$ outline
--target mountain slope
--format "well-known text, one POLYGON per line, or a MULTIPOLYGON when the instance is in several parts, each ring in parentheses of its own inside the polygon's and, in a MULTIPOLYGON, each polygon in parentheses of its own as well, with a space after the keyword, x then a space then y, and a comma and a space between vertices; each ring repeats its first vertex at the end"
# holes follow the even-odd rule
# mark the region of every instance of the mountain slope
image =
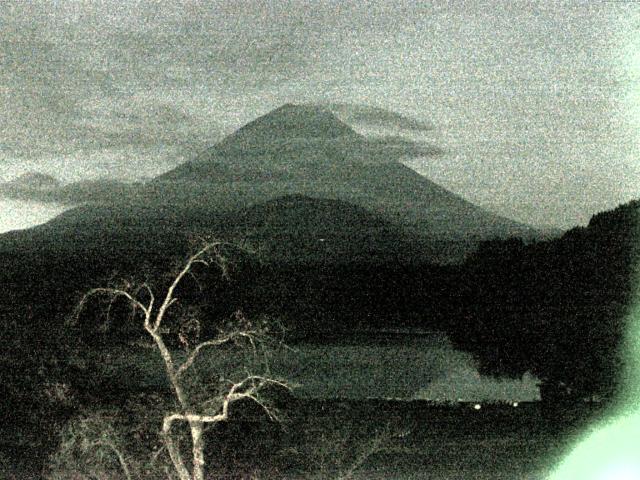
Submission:
POLYGON ((412 260, 431 261, 435 249, 424 239, 407 231, 400 226, 362 208, 339 200, 320 199, 299 195, 288 195, 264 202, 223 217, 222 221, 231 237, 245 239, 251 244, 259 246, 261 253, 272 259, 287 263, 292 261, 340 263, 357 262, 412 260))
POLYGON ((472 204, 432 182, 400 163, 404 158, 437 154, 438 148, 398 138, 370 138, 357 134, 328 110, 320 107, 287 105, 269 113, 242 128, 196 158, 157 178, 154 187, 163 190, 166 199, 181 195, 180 191, 198 189, 204 194, 200 199, 220 204, 227 198, 232 203, 238 198, 237 207, 243 207, 241 197, 247 202, 263 201, 285 195, 300 194, 349 202, 413 229, 418 233, 442 240, 473 240, 498 237, 521 236, 528 238, 537 235, 534 229, 497 215, 472 204))

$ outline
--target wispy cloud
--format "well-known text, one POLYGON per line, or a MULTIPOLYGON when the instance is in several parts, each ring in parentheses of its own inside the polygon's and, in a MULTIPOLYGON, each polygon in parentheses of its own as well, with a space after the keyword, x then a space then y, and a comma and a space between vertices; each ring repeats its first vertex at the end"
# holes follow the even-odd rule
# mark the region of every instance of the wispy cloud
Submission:
POLYGON ((431 123, 404 115, 387 109, 370 105, 347 103, 331 103, 326 106, 347 123, 355 127, 362 127, 365 129, 378 129, 395 133, 406 131, 418 133, 430 132, 435 128, 431 123))

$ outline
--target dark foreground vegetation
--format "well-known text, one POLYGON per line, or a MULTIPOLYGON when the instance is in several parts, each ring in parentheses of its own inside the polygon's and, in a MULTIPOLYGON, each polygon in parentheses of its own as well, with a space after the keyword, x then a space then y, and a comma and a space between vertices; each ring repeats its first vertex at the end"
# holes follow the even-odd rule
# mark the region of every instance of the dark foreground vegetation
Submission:
MULTIPOLYGON (((167 340, 170 348, 181 348, 179 322, 195 310, 204 318, 201 335, 215 334, 220 324, 240 308, 248 318, 272 319, 285 333, 285 343, 356 329, 418 328, 445 332, 457 347, 475 354, 486 372, 517 377, 528 370, 556 389, 558 395, 573 396, 576 401, 596 394, 606 398, 616 391, 627 310, 634 291, 634 269, 638 245, 637 226, 638 201, 595 216, 587 227, 573 229, 556 240, 528 244, 518 240, 484 242, 464 264, 448 266, 373 260, 359 263, 277 263, 245 254, 230 256, 229 279, 222 282, 218 271, 199 270, 184 283, 174 317, 169 318, 167 340)), ((153 282, 160 288, 168 286, 167 265, 186 255, 193 246, 184 235, 140 235, 139 242, 124 238, 128 230, 118 228, 122 238, 101 239, 113 246, 109 249, 79 236, 72 245, 39 241, 17 244, 5 242, 0 252, 5 268, 0 275, 4 291, 0 303, 3 349, 0 387, 3 400, 2 417, 4 463, 13 464, 20 458, 25 466, 40 471, 59 447, 59 432, 82 412, 110 411, 113 394, 95 375, 85 353, 145 339, 140 323, 133 321, 126 303, 97 304, 85 310, 73 326, 68 321, 83 294, 92 286, 123 285, 120 278, 153 282)), ((265 469, 264 477, 311 468, 318 463, 290 449, 307 445, 300 435, 313 429, 300 422, 316 421, 328 436, 340 431, 345 421, 332 406, 326 419, 311 406, 286 404, 292 424, 242 426, 229 423, 226 437, 211 442, 211 464, 229 472, 252 468, 265 469), (266 453, 250 453, 264 446, 266 453), (235 444, 249 439, 254 445, 235 444), (258 436, 264 427, 266 438, 258 436)), ((486 425, 460 420, 478 412, 466 412, 453 421, 444 410, 429 410, 415 418, 405 403, 399 413, 387 414, 381 406, 365 414, 348 407, 348 418, 368 417, 367 428, 378 429, 395 442, 393 449, 367 457, 367 462, 394 462, 403 456, 400 438, 412 438, 411 455, 425 455, 423 465, 431 464, 426 437, 439 431, 430 423, 442 418, 448 426, 435 443, 457 436, 469 424, 482 441, 512 437, 494 421, 491 433, 485 430, 486 425), (408 424, 422 432, 405 435, 408 424)), ((522 415, 543 436, 557 431, 560 414, 545 415, 534 406, 522 415)), ((118 403, 135 394, 131 408, 155 397, 149 392, 117 392, 118 403)), ((153 416, 142 420, 148 431, 138 433, 152 443, 159 424, 153 416)), ((375 438, 378 433, 349 426, 349 431, 361 440, 375 438)), ((441 464, 459 463, 464 456, 455 458, 447 451, 441 464)), ((520 428, 510 412, 503 424, 520 428)), ((133 412, 127 415, 127 422, 140 418, 133 412)), ((467 440, 450 440, 455 445, 466 445, 467 440)), ((524 427, 515 437, 528 437, 524 427)), ((130 411, 119 403, 119 413, 130 411)), ((542 439, 539 445, 554 445, 542 439)))
MULTIPOLYGON (((442 479, 542 479, 575 442, 586 425, 604 413, 600 404, 551 405, 538 402, 521 404, 515 407, 509 404, 487 404, 477 411, 472 404, 438 406, 426 401, 391 401, 305 400, 290 398, 280 404, 282 422, 273 422, 248 405, 239 405, 230 422, 206 431, 206 461, 211 471, 206 478, 321 479, 355 478, 442 479)), ((91 414, 107 421, 117 429, 119 445, 131 461, 139 461, 144 478, 167 478, 163 472, 168 460, 152 456, 161 446, 157 425, 161 422, 161 415, 148 414, 147 406, 159 407, 163 397, 156 392, 119 392, 118 397, 91 405, 91 414)), ((68 450, 51 455, 40 439, 34 439, 28 446, 19 448, 3 445, 4 465, 3 478, 26 478, 27 473, 38 479, 43 470, 52 478, 124 478, 116 459, 107 452, 101 457, 95 455, 98 449, 83 452, 77 444, 68 450)), ((64 443, 66 432, 62 429, 56 439, 64 443)))

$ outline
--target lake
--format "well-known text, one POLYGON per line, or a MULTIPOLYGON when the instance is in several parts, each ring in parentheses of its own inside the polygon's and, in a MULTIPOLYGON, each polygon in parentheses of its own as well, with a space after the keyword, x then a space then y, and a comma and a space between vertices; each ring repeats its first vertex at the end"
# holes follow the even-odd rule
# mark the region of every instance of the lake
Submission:
MULTIPOLYGON (((480 375, 471 354, 455 350, 444 336, 417 335, 410 338, 406 335, 393 335, 384 340, 362 342, 335 340, 331 342, 297 344, 283 350, 273 352, 269 362, 272 375, 286 380, 295 386, 295 395, 302 398, 380 399, 427 400, 438 402, 497 402, 523 402, 540 400, 539 380, 527 372, 521 379, 501 379, 480 375)), ((154 349, 140 349, 133 345, 97 354, 105 357, 97 361, 100 377, 107 379, 106 383, 121 389, 147 388, 165 384, 164 369, 158 354, 154 349)), ((247 366, 247 357, 226 352, 222 355, 214 349, 203 351, 195 368, 206 377, 216 374, 241 370, 247 366)), ((176 352, 176 358, 181 359, 184 354, 176 352)))

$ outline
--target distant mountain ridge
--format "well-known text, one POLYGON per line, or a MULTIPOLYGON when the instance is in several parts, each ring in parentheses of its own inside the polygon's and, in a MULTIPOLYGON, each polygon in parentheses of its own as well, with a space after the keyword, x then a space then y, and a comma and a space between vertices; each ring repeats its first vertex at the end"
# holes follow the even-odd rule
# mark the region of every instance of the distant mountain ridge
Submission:
POLYGON ((6 182, 0 184, 0 192, 7 191, 5 192, 22 190, 29 191, 34 191, 49 190, 58 188, 62 185, 57 179, 50 175, 49 175, 34 171, 25 173, 10 181, 6 182))
POLYGON ((0 197, 47 203, 51 202, 69 205, 77 205, 83 203, 92 203, 99 204, 116 202, 122 198, 132 194, 137 185, 116 180, 103 179, 83 180, 64 184, 53 176, 37 172, 27 172, 8 182, 0 183, 0 197))

